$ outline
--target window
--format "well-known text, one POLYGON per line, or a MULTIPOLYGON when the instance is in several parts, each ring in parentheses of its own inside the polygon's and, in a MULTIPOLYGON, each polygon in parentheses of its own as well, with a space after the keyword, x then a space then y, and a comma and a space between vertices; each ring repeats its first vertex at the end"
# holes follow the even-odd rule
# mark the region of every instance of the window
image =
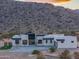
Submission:
POLYGON ((27 40, 23 40, 22 44, 27 45, 27 40))
POLYGON ((50 40, 50 43, 52 43, 52 40, 50 40))
POLYGON ((42 40, 38 40, 38 44, 42 44, 42 40))
POLYGON ((15 44, 19 44, 19 40, 15 40, 15 44))
POLYGON ((64 43, 64 41, 61 41, 61 43, 64 43))
POLYGON ((29 39, 29 45, 35 45, 35 40, 29 39))
POLYGON ((71 43, 74 43, 74 41, 71 41, 71 43))
POLYGON ((47 43, 48 43, 47 39, 46 42, 47 43))
POLYGON ((56 39, 56 40, 62 42, 60 43, 64 43, 64 39, 56 39))
POLYGON ((29 34, 29 39, 35 39, 35 34, 29 34))

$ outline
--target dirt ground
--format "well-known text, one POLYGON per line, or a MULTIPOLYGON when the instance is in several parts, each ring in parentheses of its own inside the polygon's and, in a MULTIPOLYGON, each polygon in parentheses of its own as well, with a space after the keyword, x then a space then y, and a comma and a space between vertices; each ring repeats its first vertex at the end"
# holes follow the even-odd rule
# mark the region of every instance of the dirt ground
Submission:
MULTIPOLYGON (((29 54, 30 53, 24 52, 15 52, 3 51, 5 52, 1 51, 3 52, 0 51, 0 59, 36 59, 36 57, 29 54)), ((73 53, 74 52, 79 52, 79 48, 75 49, 68 49, 69 51, 73 53)), ((59 59, 56 57, 50 56, 46 56, 45 55, 46 59, 59 59)), ((57 54, 65 50, 66 49, 58 49, 55 53, 57 54)))
POLYGON ((21 52, 22 53, 10 52, 0 52, 0 59, 37 59, 33 56, 29 56, 27 53, 23 53, 21 52))
MULTIPOLYGON (((33 56, 23 52, 24 53, 20 52, 22 53, 16 52, 0 52, 0 59, 36 59, 36 56, 33 56)), ((58 58, 50 56, 45 56, 45 59, 58 59, 58 58)))

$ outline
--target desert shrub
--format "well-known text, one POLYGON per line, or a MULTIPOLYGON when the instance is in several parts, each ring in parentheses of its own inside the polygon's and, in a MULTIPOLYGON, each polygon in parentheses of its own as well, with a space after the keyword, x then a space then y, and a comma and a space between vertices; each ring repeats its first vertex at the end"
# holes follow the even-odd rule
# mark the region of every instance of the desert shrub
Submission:
POLYGON ((59 55, 59 59, 71 59, 70 52, 67 50, 66 50, 59 55))
POLYGON ((79 52, 74 52, 74 59, 79 59, 79 52))
POLYGON ((44 55, 41 53, 39 54, 37 54, 37 58, 35 59, 45 59, 44 55))
POLYGON ((39 54, 40 52, 41 51, 35 50, 33 50, 32 54, 39 54))
POLYGON ((51 52, 55 52, 56 50, 56 48, 52 47, 50 47, 49 50, 51 52))

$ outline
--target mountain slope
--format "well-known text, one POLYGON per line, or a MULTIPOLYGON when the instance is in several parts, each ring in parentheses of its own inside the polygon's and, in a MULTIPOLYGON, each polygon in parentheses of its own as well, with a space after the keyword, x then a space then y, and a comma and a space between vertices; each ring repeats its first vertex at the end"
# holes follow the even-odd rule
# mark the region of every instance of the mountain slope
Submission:
POLYGON ((79 14, 79 9, 73 11, 78 14, 79 14))
POLYGON ((27 2, 11 1, 4 0, 0 1, 0 32, 17 32, 24 33, 30 31, 31 31, 37 34, 42 33, 46 33, 51 32, 55 30, 79 30, 79 15, 72 12, 71 11, 70 9, 66 9, 62 7, 58 6, 54 6, 50 4, 37 3, 31 2, 27 2))

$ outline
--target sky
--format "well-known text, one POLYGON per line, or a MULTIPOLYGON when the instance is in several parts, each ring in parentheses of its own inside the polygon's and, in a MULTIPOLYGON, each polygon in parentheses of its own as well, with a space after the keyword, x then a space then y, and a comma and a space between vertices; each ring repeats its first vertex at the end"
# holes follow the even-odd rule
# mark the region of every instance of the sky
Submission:
POLYGON ((74 9, 79 9, 79 0, 72 0, 66 3, 60 4, 60 3, 57 5, 63 6, 67 8, 74 9))
POLYGON ((38 2, 45 3, 49 3, 53 4, 57 6, 62 6, 66 8, 75 9, 79 9, 79 0, 18 0, 18 1, 31 2, 38 2))

